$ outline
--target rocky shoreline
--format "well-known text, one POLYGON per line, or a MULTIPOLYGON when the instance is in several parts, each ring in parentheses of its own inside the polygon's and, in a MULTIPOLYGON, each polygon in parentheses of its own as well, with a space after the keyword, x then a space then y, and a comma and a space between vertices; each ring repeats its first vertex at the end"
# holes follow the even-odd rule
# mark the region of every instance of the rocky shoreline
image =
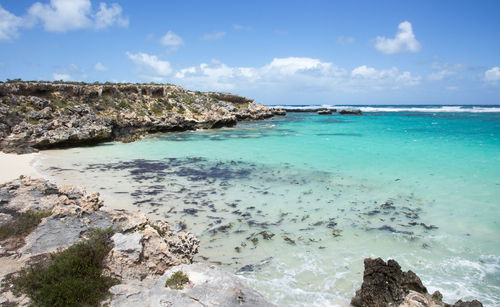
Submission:
MULTIPOLYGON (((106 208, 98 193, 89 193, 76 186, 57 186, 44 179, 22 178, 0 185, 0 228, 8 225, 22 212, 47 212, 37 226, 25 236, 16 235, 0 240, 0 305, 29 305, 31 301, 27 295, 16 296, 9 279, 24 267, 44 266, 51 253, 63 250, 86 238, 87 234, 96 229, 113 229, 112 247, 103 262, 103 273, 120 281, 109 289, 111 295, 104 303, 110 306, 135 306, 139 304, 177 306, 276 306, 243 282, 238 276, 201 263, 193 264, 193 257, 197 252, 199 241, 190 233, 175 230, 163 221, 151 221, 142 213, 123 210, 110 210, 106 208), (184 272, 189 281, 180 289, 169 289, 164 284, 177 272, 184 272)), ((396 261, 390 259, 387 263, 379 259, 366 259, 363 283, 351 302, 352 306, 410 306, 477 307, 483 305, 477 301, 464 302, 460 300, 452 305, 442 302, 442 295, 436 291, 431 296, 416 274, 410 271, 404 273, 396 261)))
POLYGON ((205 93, 186 90, 178 86, 149 84, 97 84, 34 82, 0 82, 0 150, 7 153, 27 153, 42 149, 88 145, 117 140, 127 142, 134 141, 144 134, 161 132, 230 127, 243 120, 258 120, 287 113, 280 109, 272 109, 256 103, 251 99, 232 94, 211 92, 205 93))
MULTIPOLYGON (((193 256, 197 253, 199 241, 194 235, 175 229, 164 221, 150 221, 144 213, 107 208, 98 193, 88 193, 78 186, 57 186, 47 180, 22 177, 0 185, 0 304, 9 306, 18 305, 24 306, 33 303, 29 295, 16 292, 10 280, 24 268, 46 267, 52 256, 86 240, 93 231, 105 229, 111 230, 110 248, 102 262, 102 274, 120 282, 109 288, 110 296, 101 303, 110 306, 164 305, 173 306, 276 306, 260 294, 245 284, 240 277, 205 264, 193 263, 193 256), (24 214, 40 217, 38 222, 24 234, 3 235, 24 214), (179 289, 165 286, 179 272, 183 272, 187 280, 179 289)), ((286 114, 285 110, 268 108, 254 103, 251 99, 231 94, 211 92, 207 93, 188 91, 178 86, 142 84, 98 84, 27 82, 0 83, 0 150, 5 152, 26 153, 49 148, 89 145, 113 140, 130 142, 147 133, 228 127, 244 120, 258 120, 286 114)), ((459 301, 452 305, 444 303, 439 292, 430 294, 417 276, 411 271, 403 272, 396 261, 390 260, 386 263, 380 259, 365 259, 365 270, 362 285, 351 302, 351 306, 467 306, 471 307, 482 306, 478 301, 463 302, 459 301)), ((339 114, 361 115, 361 112, 339 110, 339 114)))

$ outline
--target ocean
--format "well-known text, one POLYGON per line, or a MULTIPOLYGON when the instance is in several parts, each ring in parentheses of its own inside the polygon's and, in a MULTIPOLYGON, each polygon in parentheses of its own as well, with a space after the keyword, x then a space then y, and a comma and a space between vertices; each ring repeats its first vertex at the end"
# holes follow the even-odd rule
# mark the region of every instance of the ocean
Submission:
POLYGON ((328 107, 362 109, 363 116, 319 115, 312 113, 293 113, 263 121, 243 122, 232 128, 149 135, 134 143, 107 143, 96 146, 42 152, 35 166, 40 173, 59 184, 76 184, 101 193, 108 207, 144 211, 150 218, 168 220, 176 230, 187 229, 202 241, 196 261, 214 264, 239 275, 270 300, 282 306, 348 306, 351 298, 362 283, 364 257, 394 258, 406 270, 412 270, 420 277, 430 292, 439 289, 447 302, 453 303, 460 298, 481 300, 487 306, 500 306, 500 106, 323 106, 303 105, 302 108, 328 107))

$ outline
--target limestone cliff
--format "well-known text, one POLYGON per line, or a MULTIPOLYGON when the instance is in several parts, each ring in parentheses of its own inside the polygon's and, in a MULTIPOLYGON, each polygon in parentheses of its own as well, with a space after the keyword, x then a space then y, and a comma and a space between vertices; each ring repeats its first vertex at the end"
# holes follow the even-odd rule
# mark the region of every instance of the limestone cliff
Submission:
POLYGON ((235 125, 237 121, 269 118, 282 112, 253 103, 252 99, 225 93, 206 93, 190 91, 174 85, 138 84, 94 84, 72 83, 28 82, 14 82, 0 83, 0 151, 24 153, 46 148, 85 145, 114 140, 125 141, 132 141, 144 134, 157 132, 178 131, 202 128, 216 128, 235 125))

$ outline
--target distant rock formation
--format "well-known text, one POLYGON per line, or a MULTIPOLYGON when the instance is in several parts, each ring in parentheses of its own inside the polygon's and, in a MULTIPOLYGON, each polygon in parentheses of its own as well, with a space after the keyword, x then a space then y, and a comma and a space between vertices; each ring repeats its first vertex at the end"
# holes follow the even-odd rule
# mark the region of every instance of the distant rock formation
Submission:
POLYGON ((382 307, 389 306, 412 307, 432 307, 436 306, 449 307, 481 307, 483 306, 479 301, 475 300, 467 302, 459 301, 452 305, 448 304, 442 302, 442 295, 437 291, 430 295, 418 276, 412 271, 403 272, 400 266, 396 261, 391 259, 385 262, 380 258, 374 259, 368 258, 363 261, 365 266, 362 285, 360 289, 356 291, 355 297, 352 298, 351 305, 355 307, 382 307))
POLYGON ((181 131, 202 128, 217 128, 235 125, 238 121, 265 119, 284 112, 253 103, 252 99, 225 93, 205 93, 189 91, 173 85, 129 84, 93 84, 71 83, 29 82, 1 82, 0 87, 0 150, 7 152, 25 153, 47 148, 85 145, 114 140, 125 141, 134 141, 143 134, 170 131, 181 131))
POLYGON ((323 109, 325 110, 319 110, 317 111, 318 115, 328 115, 332 114, 332 110, 328 109, 323 109))
POLYGON ((343 110, 339 110, 339 114, 344 115, 362 115, 362 114, 361 110, 351 110, 341 109, 343 110))

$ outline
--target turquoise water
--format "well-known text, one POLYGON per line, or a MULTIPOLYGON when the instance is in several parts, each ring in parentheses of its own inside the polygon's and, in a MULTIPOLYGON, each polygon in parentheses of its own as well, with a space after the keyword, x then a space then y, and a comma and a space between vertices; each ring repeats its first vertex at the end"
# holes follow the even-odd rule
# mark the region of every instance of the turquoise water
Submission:
POLYGON ((500 305, 500 113, 476 108, 440 108, 415 112, 410 109, 379 112, 384 109, 370 107, 363 116, 321 116, 311 113, 293 113, 265 121, 240 123, 236 128, 151 135, 131 144, 111 143, 99 146, 45 152, 38 163, 40 172, 58 182, 85 185, 87 189, 100 191, 109 206, 143 211, 153 218, 166 219, 179 230, 185 227, 199 237, 202 243, 196 261, 217 264, 240 275, 272 301, 284 306, 346 306, 362 281, 363 257, 395 258, 405 270, 410 269, 417 273, 431 292, 439 288, 447 302, 455 302, 458 298, 479 299, 487 306, 500 305))

